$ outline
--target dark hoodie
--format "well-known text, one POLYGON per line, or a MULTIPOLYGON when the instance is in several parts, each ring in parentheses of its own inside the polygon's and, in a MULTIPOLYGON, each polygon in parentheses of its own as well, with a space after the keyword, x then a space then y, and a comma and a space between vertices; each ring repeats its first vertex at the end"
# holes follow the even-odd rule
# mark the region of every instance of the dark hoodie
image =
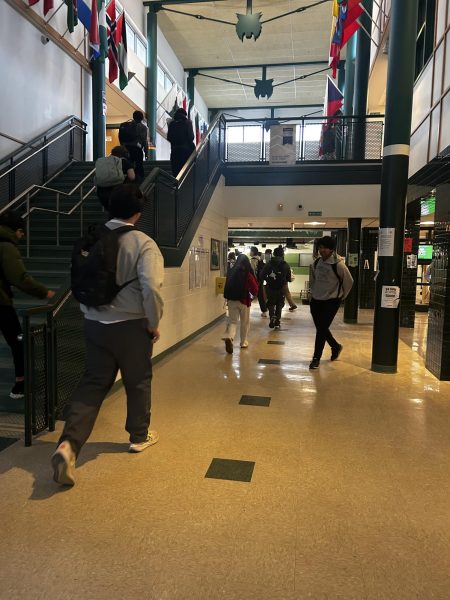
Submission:
POLYGON ((274 290, 281 290, 286 283, 291 281, 291 271, 289 266, 282 257, 273 256, 269 262, 264 267, 259 278, 261 282, 266 281, 268 288, 274 290))
POLYGON ((0 306, 13 306, 11 285, 30 295, 43 300, 47 297, 48 289, 37 281, 27 273, 17 245, 18 241, 14 231, 10 228, 5 226, 0 226, 0 306))

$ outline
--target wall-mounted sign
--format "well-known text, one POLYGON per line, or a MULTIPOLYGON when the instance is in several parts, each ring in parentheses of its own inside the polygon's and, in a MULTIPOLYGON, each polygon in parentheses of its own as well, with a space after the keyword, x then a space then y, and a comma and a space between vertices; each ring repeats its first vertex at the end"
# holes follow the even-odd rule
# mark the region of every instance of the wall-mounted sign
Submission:
POLYGON ((400 299, 400 286, 382 286, 381 305, 382 308, 394 309, 398 307, 400 299))
POLYGON ((269 164, 274 165, 295 165, 296 161, 296 130, 295 126, 275 125, 270 128, 270 155, 269 164))
POLYGON ((318 216, 316 217, 321 217, 322 215, 322 211, 308 211, 308 216, 311 217, 318 216))
POLYGON ((413 238, 409 237, 405 237, 404 242, 404 253, 410 253, 412 252, 413 238))
POLYGON ((417 268, 417 255, 412 254, 408 254, 410 255, 407 255, 407 268, 409 269, 413 269, 417 268))
POLYGON ((359 263, 359 257, 357 253, 349 253, 348 258, 348 266, 351 267, 357 267, 359 263))
POLYGON ((395 236, 395 228, 379 228, 378 249, 378 257, 390 257, 394 256, 395 236))

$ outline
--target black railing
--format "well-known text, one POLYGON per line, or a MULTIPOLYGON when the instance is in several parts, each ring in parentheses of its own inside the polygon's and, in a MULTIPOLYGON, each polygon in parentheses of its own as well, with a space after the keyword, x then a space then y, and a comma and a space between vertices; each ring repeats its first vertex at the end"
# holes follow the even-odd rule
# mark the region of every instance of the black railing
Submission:
MULTIPOLYGON (((305 117, 294 119, 279 119, 280 124, 292 126, 295 134, 296 162, 303 162, 324 160, 339 161, 351 161, 380 160, 382 156, 384 121, 384 116, 377 115, 373 116, 355 117, 337 116, 331 119, 312 117, 305 117)), ((270 122, 265 119, 251 120, 247 119, 228 119, 226 129, 226 140, 225 161, 230 162, 237 162, 254 163, 269 162, 270 156, 270 122)))
POLYGON ((85 160, 86 154, 86 124, 75 116, 71 116, 53 127, 41 135, 35 138, 4 158, 0 159, 0 203, 5 204, 10 202, 32 185, 43 185, 74 160, 81 161, 85 160))

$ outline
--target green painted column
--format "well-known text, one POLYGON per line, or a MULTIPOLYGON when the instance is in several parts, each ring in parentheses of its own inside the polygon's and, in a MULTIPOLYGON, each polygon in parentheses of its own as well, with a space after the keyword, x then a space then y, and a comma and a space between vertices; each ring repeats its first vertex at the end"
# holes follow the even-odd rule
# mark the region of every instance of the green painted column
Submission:
POLYGON ((391 12, 385 129, 380 206, 380 232, 378 245, 379 271, 377 275, 372 355, 372 371, 394 374, 397 370, 399 327, 399 307, 395 299, 400 296, 402 269, 405 220, 405 206, 407 192, 414 77, 418 6, 418 0, 393 0, 391 12))
POLYGON ((339 61, 338 70, 338 87, 341 92, 344 93, 345 89, 346 69, 346 64, 345 60, 341 60, 339 61))
MULTIPOLYGON (((354 36, 356 36, 356 58, 355 71, 354 94, 353 109, 355 117, 365 117, 367 110, 369 80, 371 40, 366 33, 361 27, 354 36)), ((354 149, 353 158, 356 160, 364 160, 365 156, 366 128, 366 118, 356 120, 355 126, 354 149)), ((363 13, 360 19, 361 24, 370 35, 373 28, 371 18, 373 6, 373 0, 363 0, 362 4, 369 14, 363 13)))
MULTIPOLYGON (((347 54, 345 72, 345 84, 344 95, 343 114, 347 117, 353 117, 353 110, 354 87, 355 79, 356 42, 356 37, 354 34, 347 43, 347 54)), ((353 123, 351 119, 345 119, 344 134, 343 154, 342 158, 350 158, 352 154, 353 128, 353 123)))
MULTIPOLYGON (((147 78, 146 109, 147 119, 147 123, 151 140, 156 144, 157 120, 157 70, 158 66, 157 59, 157 13, 160 8, 144 2, 144 6, 148 6, 147 21, 147 66, 146 70, 147 78)), ((149 150, 149 160, 156 160, 156 150, 149 150)))
POLYGON ((344 311, 344 322, 354 324, 358 322, 359 281, 360 260, 361 240, 361 228, 362 218, 348 218, 348 227, 346 264, 353 278, 354 283, 351 291, 345 300, 344 311))
POLYGON ((105 156, 106 144, 106 102, 105 79, 105 63, 99 60, 92 60, 92 111, 93 133, 93 160, 105 156))

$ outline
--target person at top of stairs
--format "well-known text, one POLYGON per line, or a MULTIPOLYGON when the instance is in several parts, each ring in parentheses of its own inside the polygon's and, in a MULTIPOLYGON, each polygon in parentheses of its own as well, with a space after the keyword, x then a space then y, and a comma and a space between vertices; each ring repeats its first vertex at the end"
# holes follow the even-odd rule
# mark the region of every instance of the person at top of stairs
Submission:
POLYGON ((13 286, 30 295, 40 299, 51 299, 55 293, 29 275, 22 260, 18 246, 18 242, 25 234, 25 220, 15 211, 9 210, 0 214, 0 330, 11 349, 15 370, 16 381, 9 396, 14 399, 21 399, 24 395, 24 358, 21 326, 13 304, 13 295, 11 287, 13 286))
POLYGON ((125 146, 117 146, 112 149, 110 157, 100 157, 95 164, 95 182, 97 186, 97 195, 102 206, 109 211, 109 203, 110 197, 113 191, 118 185, 135 181, 136 177, 133 165, 129 159, 129 152, 125 146))

